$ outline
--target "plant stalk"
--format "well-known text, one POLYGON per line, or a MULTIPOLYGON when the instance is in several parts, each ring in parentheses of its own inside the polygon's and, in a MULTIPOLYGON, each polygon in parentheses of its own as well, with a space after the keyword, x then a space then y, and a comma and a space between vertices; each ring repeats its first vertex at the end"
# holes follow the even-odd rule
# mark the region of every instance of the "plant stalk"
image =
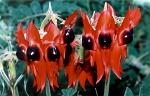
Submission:
POLYGON ((110 82, 110 78, 111 72, 109 72, 108 80, 105 80, 104 93, 104 95, 102 96, 109 96, 109 90, 110 82))
POLYGON ((47 79, 46 82, 46 96, 51 96, 51 92, 50 85, 47 79))
POLYGON ((16 76, 15 63, 14 65, 13 61, 10 61, 8 65, 9 67, 9 73, 10 83, 10 87, 12 95, 13 96, 19 96, 17 87, 15 85, 16 76))

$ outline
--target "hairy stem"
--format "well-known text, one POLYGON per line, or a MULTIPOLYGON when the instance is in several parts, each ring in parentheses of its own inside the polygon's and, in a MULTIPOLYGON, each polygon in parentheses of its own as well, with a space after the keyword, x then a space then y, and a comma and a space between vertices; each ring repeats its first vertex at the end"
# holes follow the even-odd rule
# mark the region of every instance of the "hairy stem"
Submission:
POLYGON ((51 91, 50 86, 48 80, 46 80, 46 96, 51 96, 51 92, 50 89, 51 91))
POLYGON ((109 72, 108 80, 105 80, 104 92, 104 96, 109 96, 109 90, 110 82, 110 78, 111 72, 109 72))

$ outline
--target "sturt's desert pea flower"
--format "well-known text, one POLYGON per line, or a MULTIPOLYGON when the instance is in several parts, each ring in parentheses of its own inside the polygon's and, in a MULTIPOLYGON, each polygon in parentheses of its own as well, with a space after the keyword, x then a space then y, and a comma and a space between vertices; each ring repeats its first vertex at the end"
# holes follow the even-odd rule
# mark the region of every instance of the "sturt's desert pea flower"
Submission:
MULTIPOLYGON (((32 20, 29 24, 27 30, 24 30, 21 23, 18 24, 18 28, 16 34, 16 38, 18 45, 17 53, 16 54, 18 58, 26 62, 27 64, 27 71, 29 72, 31 71, 34 77, 34 86, 38 87, 37 88, 37 91, 41 91, 44 89, 46 80, 46 76, 47 76, 51 86, 54 91, 55 86, 57 89, 59 86, 58 82, 59 68, 60 70, 62 69, 65 57, 66 47, 68 43, 70 45, 68 46, 74 47, 74 44, 71 45, 75 37, 73 31, 73 29, 76 19, 73 18, 76 17, 77 19, 77 13, 78 15, 77 9, 72 15, 65 20, 65 22, 64 26, 61 30, 52 22, 50 21, 45 27, 43 31, 47 33, 41 38, 37 28, 36 27, 32 20)), ((73 58, 69 61, 69 64, 73 62, 74 58, 74 54, 72 51, 71 54, 73 54, 73 58)), ((66 70, 68 69, 66 68, 65 68, 66 70)))
POLYGON ((116 13, 112 7, 112 6, 107 3, 105 3, 105 5, 103 9, 100 14, 97 26, 96 27, 95 38, 97 47, 96 54, 96 62, 97 68, 99 65, 99 69, 97 71, 97 84, 101 79, 104 73, 107 80, 108 79, 108 75, 111 68, 114 73, 115 73, 117 77, 121 79, 121 77, 120 75, 123 71, 121 65, 121 58, 123 58, 125 59, 127 55, 127 44, 131 42, 133 38, 132 35, 132 30, 138 23, 141 17, 140 9, 139 8, 129 9, 128 10, 121 25, 117 25, 116 18, 117 18, 116 13), (103 68, 104 70, 104 71, 102 70, 103 68), (101 59, 101 63, 100 61, 101 59), (137 17, 134 17, 135 16, 137 17))
POLYGON ((28 25, 27 29, 26 30, 22 28, 22 23, 18 24, 18 28, 16 34, 16 39, 18 43, 18 47, 17 52, 16 54, 18 58, 26 62, 27 64, 27 71, 29 72, 31 71, 34 77, 34 86, 38 87, 37 88, 37 91, 42 90, 43 90, 45 85, 46 79, 46 63, 44 57, 44 47, 42 42, 40 38, 40 36, 38 30, 34 24, 32 20, 28 25))
POLYGON ((36 86, 38 91, 42 91, 45 86, 47 76, 53 91, 55 88, 59 88, 59 84, 58 79, 59 73, 64 67, 65 75, 68 80, 68 87, 75 86, 78 79, 81 86, 85 91, 86 81, 87 81, 93 86, 99 82, 104 75, 107 81, 111 69, 120 80, 121 78, 121 74, 123 71, 121 64, 121 58, 125 59, 127 56, 127 46, 133 39, 133 29, 139 22, 141 18, 141 13, 139 8, 135 8, 133 9, 129 8, 126 14, 122 19, 121 23, 117 21, 117 16, 115 11, 111 5, 106 2, 101 12, 94 12, 92 17, 90 19, 87 14, 80 10, 80 14, 82 19, 83 25, 83 31, 82 35, 81 46, 75 38, 74 30, 73 30, 77 20, 78 14, 78 10, 76 10, 63 22, 63 26, 61 29, 55 24, 51 21, 43 28, 44 34, 41 39, 38 30, 32 20, 28 25, 27 30, 23 29, 21 23, 18 24, 18 28, 16 34, 16 38, 18 45, 17 53, 16 54, 18 58, 26 62, 27 68, 27 73, 31 72, 34 77, 34 86, 36 86), (84 56, 82 62, 80 62, 76 49, 77 46, 84 48, 84 53, 83 51, 84 56), (97 77, 95 80, 95 76, 97 77))

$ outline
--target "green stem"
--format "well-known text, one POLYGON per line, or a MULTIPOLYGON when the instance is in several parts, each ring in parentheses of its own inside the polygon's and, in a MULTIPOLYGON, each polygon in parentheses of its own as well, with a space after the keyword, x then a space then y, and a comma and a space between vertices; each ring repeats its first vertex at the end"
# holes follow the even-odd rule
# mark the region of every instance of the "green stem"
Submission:
POLYGON ((28 16, 18 21, 21 22, 25 21, 31 18, 34 18, 43 16, 47 15, 44 13, 40 13, 38 14, 33 15, 29 16, 28 16))
POLYGON ((50 86, 48 80, 46 80, 46 96, 51 96, 50 86))
POLYGON ((85 59, 84 58, 84 49, 81 45, 79 48, 79 53, 78 53, 81 60, 85 59))
POLYGON ((76 84, 75 89, 78 90, 79 84, 79 80, 77 80, 76 84))
POLYGON ((10 89, 11 89, 12 96, 19 96, 18 89, 12 86, 10 89))
POLYGON ((109 96, 109 91, 110 79, 111 72, 109 72, 108 80, 105 80, 104 92, 104 96, 109 96))
POLYGON ((13 61, 10 61, 8 65, 9 67, 9 73, 10 83, 10 87, 12 94, 12 96, 19 96, 17 87, 15 85, 16 76, 15 63, 14 65, 13 61))

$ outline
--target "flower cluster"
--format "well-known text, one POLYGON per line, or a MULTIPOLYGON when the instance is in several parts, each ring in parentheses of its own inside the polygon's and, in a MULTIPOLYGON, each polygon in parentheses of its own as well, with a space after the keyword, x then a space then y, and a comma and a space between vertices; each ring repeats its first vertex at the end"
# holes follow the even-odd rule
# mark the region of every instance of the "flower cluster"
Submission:
POLYGON ((104 74, 107 80, 110 69, 115 73, 117 77, 121 79, 120 75, 123 71, 120 60, 123 58, 125 59, 127 55, 126 48, 127 48, 127 44, 131 42, 133 38, 133 29, 138 23, 141 17, 140 9, 138 8, 128 10, 125 17, 118 26, 117 18, 116 14, 113 8, 106 2, 105 5, 101 12, 95 12, 90 20, 87 15, 87 14, 80 10, 80 16, 81 14, 84 30, 82 34, 82 43, 80 47, 84 47, 84 57, 81 61, 76 51, 76 47, 80 43, 75 40, 75 36, 73 31, 77 18, 78 12, 77 10, 66 19, 64 23, 63 28, 59 29, 56 24, 50 21, 44 28, 45 35, 41 38, 38 30, 32 20, 28 25, 26 30, 22 28, 22 23, 18 24, 18 28, 16 34, 16 38, 18 43, 18 47, 16 55, 19 59, 24 60, 27 64, 27 71, 32 73, 34 77, 34 86, 36 86, 38 91, 44 89, 46 81, 46 77, 48 77, 50 84, 53 89, 59 87, 58 80, 59 72, 63 67, 65 71, 65 75, 68 79, 68 86, 75 86, 78 79, 81 86, 85 90, 85 83, 87 79, 91 85, 99 82, 104 74), (95 74, 97 75, 97 79, 95 83, 94 79, 95 74))

